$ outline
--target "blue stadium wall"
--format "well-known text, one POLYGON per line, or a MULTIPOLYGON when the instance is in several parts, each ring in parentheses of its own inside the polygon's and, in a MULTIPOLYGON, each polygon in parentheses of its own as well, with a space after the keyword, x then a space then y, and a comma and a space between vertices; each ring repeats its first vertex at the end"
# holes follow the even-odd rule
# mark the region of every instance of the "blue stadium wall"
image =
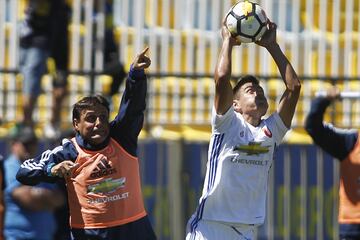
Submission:
MULTIPOLYGON (((336 170, 335 161, 324 153, 320 165, 318 161, 318 148, 312 145, 287 145, 283 144, 276 151, 275 163, 273 165, 273 187, 269 190, 273 197, 271 202, 272 214, 258 232, 258 239, 269 239, 269 230, 273 239, 302 239, 319 239, 333 239, 334 230, 337 226, 334 222, 336 211, 337 187, 334 176, 336 170), (306 184, 301 183, 301 161, 306 161, 306 184), (291 171, 287 175, 290 180, 286 181, 286 162, 290 156, 291 166, 287 171, 291 171), (319 168, 322 168, 321 175, 321 183, 319 188, 319 168), (306 209, 304 209, 304 194, 305 189, 306 209), (306 159, 300 157, 305 151, 306 159), (307 236, 301 236, 305 232, 307 236), (319 195, 320 191, 324 195, 319 195), (284 205, 288 206, 287 210, 284 205)), ((139 148, 139 157, 141 161, 141 171, 143 186, 143 194, 145 199, 146 207, 153 225, 160 240, 184 239, 186 221, 195 210, 201 193, 206 161, 208 144, 200 142, 166 141, 148 139, 140 141, 139 148), (170 186, 169 185, 173 179, 177 180, 170 186), (174 166, 174 162, 179 162, 174 166)), ((9 143, 5 140, 0 141, 0 152, 3 156, 7 156, 9 149, 9 143)), ((40 142, 40 151, 50 147, 48 142, 40 142)))

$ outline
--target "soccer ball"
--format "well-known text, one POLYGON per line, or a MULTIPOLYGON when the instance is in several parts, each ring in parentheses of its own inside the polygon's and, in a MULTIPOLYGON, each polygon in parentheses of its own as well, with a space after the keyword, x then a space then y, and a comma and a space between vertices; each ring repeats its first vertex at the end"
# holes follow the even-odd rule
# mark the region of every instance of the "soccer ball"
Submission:
POLYGON ((240 42, 244 43, 248 43, 253 42, 260 40, 263 35, 266 31, 267 17, 265 11, 256 3, 251 2, 247 1, 240 1, 233 6, 228 13, 225 19, 225 24, 232 35, 237 38, 240 42))

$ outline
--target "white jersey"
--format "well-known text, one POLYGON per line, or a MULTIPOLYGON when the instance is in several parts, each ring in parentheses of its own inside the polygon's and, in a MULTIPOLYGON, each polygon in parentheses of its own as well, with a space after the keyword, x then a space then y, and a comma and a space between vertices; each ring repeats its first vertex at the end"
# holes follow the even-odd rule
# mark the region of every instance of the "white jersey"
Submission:
POLYGON ((200 199, 194 222, 190 223, 192 228, 196 227, 196 222, 201 219, 236 224, 262 224, 265 219, 266 198, 268 185, 268 180, 269 170, 272 164, 274 149, 281 141, 288 130, 282 121, 277 112, 261 122, 259 126, 255 127, 246 122, 242 116, 231 107, 224 115, 217 115, 214 108, 212 115, 212 135, 209 147, 207 168, 202 195, 200 199))

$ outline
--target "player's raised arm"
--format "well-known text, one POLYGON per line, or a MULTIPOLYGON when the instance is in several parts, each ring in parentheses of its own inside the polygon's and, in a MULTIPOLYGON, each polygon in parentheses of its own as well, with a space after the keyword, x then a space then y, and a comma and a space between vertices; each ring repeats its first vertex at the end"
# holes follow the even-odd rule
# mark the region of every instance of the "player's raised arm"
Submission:
POLYGON ((151 59, 148 55, 149 46, 148 46, 135 56, 130 68, 129 76, 126 82, 126 86, 121 101, 118 114, 110 124, 114 128, 110 133, 111 137, 120 142, 127 152, 136 157, 136 153, 138 137, 143 126, 144 117, 144 113, 146 106, 147 82, 147 77, 145 71, 151 64, 151 59))
POLYGON ((268 26, 268 30, 263 36, 260 41, 256 42, 259 45, 264 47, 268 50, 275 62, 278 68, 286 87, 286 88, 280 100, 278 108, 278 112, 281 118, 285 125, 289 128, 293 117, 300 93, 301 85, 297 75, 291 64, 285 55, 276 41, 276 31, 277 27, 275 23, 269 21, 268 26))
POLYGON ((223 42, 222 43, 222 47, 218 59, 215 70, 215 95, 214 104, 217 114, 224 114, 231 106, 233 102, 233 96, 232 87, 230 83, 231 75, 231 65, 232 63, 231 58, 232 50, 233 46, 240 44, 236 39, 232 37, 224 23, 221 30, 222 38, 223 42))

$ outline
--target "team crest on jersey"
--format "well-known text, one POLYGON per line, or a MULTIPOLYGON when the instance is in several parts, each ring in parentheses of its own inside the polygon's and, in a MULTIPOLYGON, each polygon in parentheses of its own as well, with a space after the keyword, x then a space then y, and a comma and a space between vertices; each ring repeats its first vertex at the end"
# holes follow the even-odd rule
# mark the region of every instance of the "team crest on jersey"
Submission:
POLYGON ((272 133, 265 125, 262 129, 266 136, 270 138, 272 138, 272 133))
POLYGON ((242 152, 247 154, 248 155, 255 155, 264 154, 269 152, 269 146, 261 146, 261 142, 249 142, 249 144, 247 145, 241 145, 235 146, 233 150, 236 151, 242 152))
POLYGON ((97 166, 90 175, 90 178, 97 178, 110 175, 116 173, 116 169, 112 167, 109 163, 106 158, 102 158, 98 164, 97 165, 97 166))

